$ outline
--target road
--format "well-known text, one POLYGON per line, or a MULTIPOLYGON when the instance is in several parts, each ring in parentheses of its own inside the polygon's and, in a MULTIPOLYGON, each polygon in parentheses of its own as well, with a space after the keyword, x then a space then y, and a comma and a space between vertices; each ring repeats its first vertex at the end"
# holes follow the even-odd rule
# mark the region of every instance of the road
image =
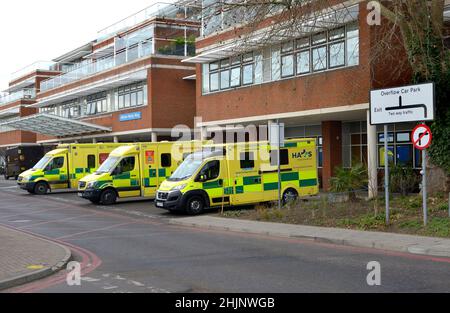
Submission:
POLYGON ((56 240, 69 246, 82 267, 82 286, 68 286, 66 282, 66 271, 45 279, 9 290, 16 292, 103 292, 107 293, 150 292, 328 292, 450 292, 450 260, 368 249, 354 248, 314 242, 302 239, 287 239, 174 226, 169 224, 170 218, 183 218, 182 215, 172 215, 155 207, 152 201, 122 202, 110 207, 95 206, 71 193, 58 193, 41 196, 32 196, 14 186, 16 182, 0 180, 0 224, 56 240), (381 265, 381 286, 368 286, 366 279, 368 272, 366 268, 369 261, 378 261, 381 265))

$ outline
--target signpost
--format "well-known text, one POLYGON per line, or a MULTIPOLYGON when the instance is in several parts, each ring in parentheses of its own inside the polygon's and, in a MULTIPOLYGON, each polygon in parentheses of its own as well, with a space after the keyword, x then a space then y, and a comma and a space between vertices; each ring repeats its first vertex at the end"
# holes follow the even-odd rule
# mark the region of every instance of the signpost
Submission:
POLYGON ((427 155, 426 154, 426 149, 431 145, 432 139, 432 135, 431 130, 428 126, 424 124, 419 124, 421 125, 416 126, 412 132, 411 139, 412 137, 412 142, 415 148, 422 151, 422 185, 423 207, 423 220, 425 227, 428 221, 427 212, 427 202, 426 197, 427 199, 426 172, 426 163, 427 165, 426 159, 427 155))
POLYGON ((279 119, 274 123, 270 124, 269 131, 269 137, 270 145, 273 146, 277 147, 277 160, 278 182, 278 208, 281 209, 281 180, 280 157, 280 149, 285 146, 284 145, 284 137, 285 139, 284 130, 284 123, 279 123, 279 119))
MULTIPOLYGON (((388 124, 407 122, 418 122, 433 121, 435 117, 435 111, 434 107, 435 101, 434 83, 427 83, 425 84, 413 85, 394 88, 373 90, 370 93, 370 125, 384 125, 384 154, 385 176, 386 220, 386 224, 389 224, 389 167, 388 144, 388 124)), ((426 183, 426 154, 425 149, 429 147, 431 143, 432 135, 430 129, 425 125, 418 125, 413 132, 412 137, 414 146, 418 149, 422 150, 422 173, 423 177, 422 184, 423 201, 424 223, 427 224, 426 183)))

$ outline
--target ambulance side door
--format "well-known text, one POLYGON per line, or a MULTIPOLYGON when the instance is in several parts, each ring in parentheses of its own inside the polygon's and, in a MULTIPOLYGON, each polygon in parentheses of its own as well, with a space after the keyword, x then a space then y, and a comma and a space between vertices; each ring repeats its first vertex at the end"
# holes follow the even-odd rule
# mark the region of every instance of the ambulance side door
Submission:
POLYGON ((121 159, 119 163, 113 171, 112 175, 113 185, 117 192, 120 198, 133 197, 141 196, 140 195, 139 166, 139 158, 137 154, 133 155, 125 156, 121 159))
POLYGON ((68 166, 68 158, 67 154, 63 154, 65 155, 60 155, 54 156, 50 162, 49 162, 44 170, 44 176, 49 184, 52 190, 57 189, 64 189, 69 187, 68 166))
POLYGON ((208 195, 211 207, 226 205, 230 204, 230 195, 231 191, 229 183, 228 170, 227 165, 227 161, 223 159, 219 159, 215 160, 211 160, 204 164, 202 168, 197 175, 196 182, 201 185, 201 189, 205 191, 208 195))

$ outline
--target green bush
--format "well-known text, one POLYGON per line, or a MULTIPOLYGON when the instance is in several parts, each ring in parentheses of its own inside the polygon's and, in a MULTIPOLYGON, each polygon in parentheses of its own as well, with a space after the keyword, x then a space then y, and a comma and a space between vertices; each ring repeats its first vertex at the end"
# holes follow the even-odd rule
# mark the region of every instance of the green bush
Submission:
POLYGON ((390 170, 389 174, 390 180, 390 188, 391 192, 400 193, 404 196, 408 195, 410 193, 414 192, 418 187, 420 180, 420 176, 410 167, 403 167, 399 165, 394 165, 390 170))
POLYGON ((356 200, 356 191, 366 186, 368 181, 367 170, 364 164, 360 163, 348 169, 340 167, 335 169, 335 176, 330 179, 331 189, 332 192, 344 192, 348 194, 349 200, 356 200))

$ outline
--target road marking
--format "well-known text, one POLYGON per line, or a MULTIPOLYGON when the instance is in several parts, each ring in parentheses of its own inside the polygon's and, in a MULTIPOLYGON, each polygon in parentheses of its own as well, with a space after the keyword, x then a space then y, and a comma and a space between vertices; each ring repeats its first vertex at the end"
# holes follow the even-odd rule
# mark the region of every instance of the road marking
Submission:
POLYGON ((63 236, 56 238, 58 240, 69 238, 76 236, 82 235, 86 234, 110 229, 122 226, 133 224, 137 223, 135 222, 126 222, 128 223, 123 223, 111 225, 106 227, 94 229, 92 230, 80 232, 63 236))
POLYGON ((97 282, 101 280, 99 279, 98 279, 90 277, 82 277, 81 279, 82 281, 93 282, 97 282))

